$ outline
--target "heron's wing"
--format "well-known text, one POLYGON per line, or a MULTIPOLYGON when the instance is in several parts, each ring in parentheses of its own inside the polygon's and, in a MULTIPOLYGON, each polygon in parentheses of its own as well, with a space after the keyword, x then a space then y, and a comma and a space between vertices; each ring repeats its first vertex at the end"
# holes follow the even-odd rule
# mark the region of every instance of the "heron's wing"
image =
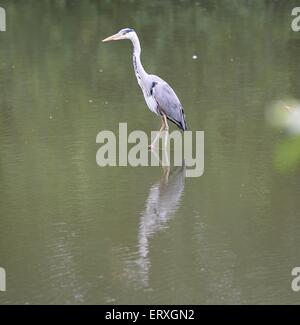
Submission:
POLYGON ((187 129, 185 118, 184 110, 178 98, 172 88, 166 82, 161 79, 157 77, 152 83, 151 88, 151 93, 158 105, 159 110, 166 114, 167 118, 177 125, 177 126, 183 130, 187 129))

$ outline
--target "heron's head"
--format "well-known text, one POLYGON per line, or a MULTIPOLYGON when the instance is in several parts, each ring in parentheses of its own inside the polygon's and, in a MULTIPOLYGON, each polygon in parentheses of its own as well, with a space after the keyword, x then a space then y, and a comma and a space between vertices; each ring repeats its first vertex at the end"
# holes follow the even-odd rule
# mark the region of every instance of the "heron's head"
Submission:
POLYGON ((123 29, 122 29, 117 33, 113 35, 102 40, 102 42, 115 41, 117 40, 130 39, 135 35, 135 31, 133 29, 129 28, 125 28, 123 29))

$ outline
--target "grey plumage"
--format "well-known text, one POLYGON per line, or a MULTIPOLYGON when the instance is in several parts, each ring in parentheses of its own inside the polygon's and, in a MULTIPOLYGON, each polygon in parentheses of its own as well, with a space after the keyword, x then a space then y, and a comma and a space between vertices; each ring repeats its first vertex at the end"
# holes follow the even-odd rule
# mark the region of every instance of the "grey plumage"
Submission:
POLYGON ((169 120, 176 124, 179 128, 183 130, 187 130, 187 126, 186 123, 184 110, 177 96, 174 91, 169 84, 160 78, 154 75, 149 75, 156 83, 152 91, 152 95, 157 103, 157 108, 160 114, 164 112, 169 120))

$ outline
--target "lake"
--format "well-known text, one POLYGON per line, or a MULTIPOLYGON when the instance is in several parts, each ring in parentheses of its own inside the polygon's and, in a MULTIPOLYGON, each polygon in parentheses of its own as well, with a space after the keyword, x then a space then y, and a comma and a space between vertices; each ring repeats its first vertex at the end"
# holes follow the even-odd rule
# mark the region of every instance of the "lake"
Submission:
POLYGON ((6 31, 0 33, 0 210, 0 266, 6 269, 7 291, 0 293, 0 304, 295 304, 299 304, 300 294, 291 290, 292 269, 300 264, 300 199, 299 139, 271 126, 266 119, 266 110, 275 101, 299 100, 300 78, 300 34, 291 30, 291 11, 298 1, 107 1, 10 1, 0 2, 7 15, 6 31), (205 132, 205 168, 202 177, 186 178, 184 168, 173 167, 167 172, 161 167, 99 167, 96 162, 97 145, 96 136, 102 129, 117 132, 120 122, 127 122, 129 130, 142 130, 148 134, 160 128, 160 119, 149 111, 136 81, 132 65, 132 49, 129 41, 102 43, 102 39, 126 27, 133 27, 141 39, 142 61, 146 71, 159 75, 171 84, 184 106, 189 130, 205 132))

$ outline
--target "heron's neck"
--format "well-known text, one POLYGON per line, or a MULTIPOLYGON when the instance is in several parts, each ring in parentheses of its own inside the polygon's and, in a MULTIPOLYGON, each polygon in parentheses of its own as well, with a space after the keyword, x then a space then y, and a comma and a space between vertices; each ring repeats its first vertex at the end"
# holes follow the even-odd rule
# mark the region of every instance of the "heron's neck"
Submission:
POLYGON ((138 80, 140 79, 144 79, 147 75, 147 74, 143 67, 141 63, 140 54, 141 56, 141 48, 139 40, 137 35, 135 33, 134 37, 131 38, 131 41, 133 45, 133 64, 136 76, 138 80))

